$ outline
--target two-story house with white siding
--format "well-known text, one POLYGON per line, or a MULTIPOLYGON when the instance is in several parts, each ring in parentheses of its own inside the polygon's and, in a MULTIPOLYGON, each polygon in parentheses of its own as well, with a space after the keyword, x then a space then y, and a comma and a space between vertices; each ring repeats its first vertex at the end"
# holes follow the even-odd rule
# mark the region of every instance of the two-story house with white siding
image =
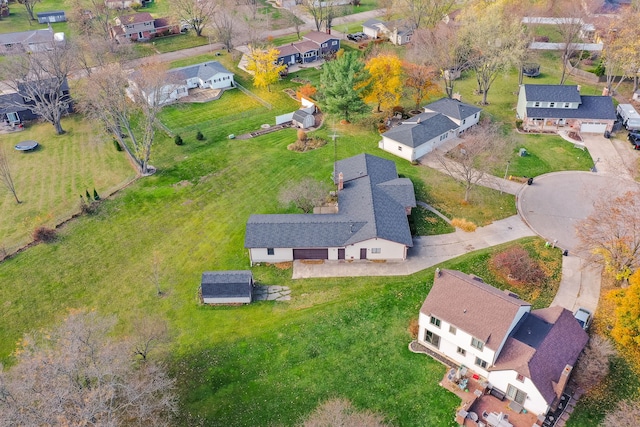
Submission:
POLYGON ((175 25, 171 23, 169 19, 165 18, 153 18, 151 14, 146 12, 127 15, 119 16, 114 19, 115 24, 111 28, 112 37, 118 40, 124 39, 133 41, 142 40, 147 40, 156 36, 179 33, 179 28, 175 25))
POLYGON ((436 149, 447 141, 456 137, 479 121, 481 109, 454 99, 445 98, 429 104, 424 107, 425 112, 403 121, 398 125, 381 135, 382 139, 379 143, 379 148, 410 161, 414 161, 436 149))
POLYGON ((483 282, 480 278, 457 271, 439 269, 436 273, 433 286, 420 310, 418 342, 459 366, 463 365, 488 381, 489 385, 534 414, 545 414, 562 394, 574 365, 587 342, 588 336, 569 311, 561 307, 555 307, 532 311, 530 304, 520 299, 515 294, 495 288, 483 282))
POLYGON ((579 85, 535 85, 525 84, 520 86, 517 106, 516 110, 517 118, 523 121, 522 126, 524 130, 533 131, 550 131, 567 130, 585 133, 598 133, 603 134, 612 130, 616 117, 615 107, 611 96, 593 96, 581 95, 579 85))

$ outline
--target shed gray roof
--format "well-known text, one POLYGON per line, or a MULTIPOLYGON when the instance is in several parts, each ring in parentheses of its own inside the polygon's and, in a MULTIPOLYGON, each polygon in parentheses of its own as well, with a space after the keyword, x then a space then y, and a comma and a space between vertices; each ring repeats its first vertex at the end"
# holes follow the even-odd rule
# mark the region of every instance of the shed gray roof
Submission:
POLYGON ((434 316, 451 324, 484 342, 487 347, 496 351, 507 335, 518 311, 523 307, 530 307, 529 303, 485 283, 477 278, 458 271, 441 269, 440 274, 435 276, 433 285, 421 308, 422 313, 429 316, 434 316))
POLYGON ((427 111, 439 112, 448 117, 459 120, 463 120, 483 110, 478 107, 460 102, 460 101, 448 98, 444 98, 429 104, 424 107, 427 111))
POLYGON ((65 11, 61 10, 56 10, 58 11, 51 11, 39 12, 37 13, 37 17, 47 17, 52 16, 65 15, 65 11))
POLYGON ((382 26, 386 26, 385 22, 382 21, 374 18, 366 20, 363 24, 362 23, 363 27, 375 28, 379 28, 382 24, 382 26))
POLYGON ((293 113, 292 120, 296 121, 300 123, 304 122, 304 121, 306 117, 311 115, 311 114, 303 110, 299 110, 301 109, 297 110, 293 113))
POLYGON ((188 66, 182 67, 169 70, 169 73, 180 77, 186 79, 197 77, 205 81, 219 73, 229 74, 233 74, 217 61, 211 61, 188 66))
POLYGON ((558 306, 532 311, 519 325, 506 343, 491 370, 513 370, 526 377, 531 379, 547 403, 551 404, 563 391, 557 387, 560 378, 566 365, 573 367, 588 340, 588 336, 576 320, 571 312, 558 306))
POLYGON ((252 291, 253 276, 250 270, 229 270, 227 271, 211 271, 203 273, 201 283, 202 296, 206 298, 219 297, 237 297, 250 296, 252 291))
POLYGON ((527 118, 555 118, 578 119, 616 120, 616 113, 611 96, 585 96, 581 96, 582 102, 577 109, 563 108, 527 108, 526 111, 527 118))
POLYGON ((426 112, 415 116, 386 132, 382 135, 388 138, 410 147, 415 148, 449 131, 457 129, 458 125, 444 115, 438 112, 426 112))
POLYGON ((556 102, 575 102, 580 103, 582 99, 579 91, 577 85, 538 85, 524 84, 525 97, 527 101, 556 102))
POLYGON ((334 177, 342 171, 344 178, 344 188, 338 194, 339 213, 333 214, 297 214, 251 215, 247 223, 245 248, 316 248, 339 247, 374 238, 379 238, 412 246, 412 240, 405 208, 416 206, 412 182, 407 179, 398 178, 394 162, 367 154, 363 154, 336 162, 334 169, 334 177))

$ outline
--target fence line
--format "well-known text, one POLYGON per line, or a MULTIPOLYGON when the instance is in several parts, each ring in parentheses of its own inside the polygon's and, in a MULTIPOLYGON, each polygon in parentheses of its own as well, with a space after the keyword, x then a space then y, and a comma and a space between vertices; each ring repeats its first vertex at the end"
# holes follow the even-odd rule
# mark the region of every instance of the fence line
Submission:
POLYGON ((274 107, 268 102, 264 100, 252 92, 245 88, 241 85, 239 83, 235 82, 236 86, 243 92, 251 97, 255 99, 263 105, 270 110, 274 107))

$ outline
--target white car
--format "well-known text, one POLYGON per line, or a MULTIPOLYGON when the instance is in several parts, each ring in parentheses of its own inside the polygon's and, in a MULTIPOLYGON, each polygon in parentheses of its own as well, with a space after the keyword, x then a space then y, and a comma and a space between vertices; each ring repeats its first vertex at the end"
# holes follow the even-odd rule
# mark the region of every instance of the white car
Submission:
POLYGON ((584 330, 587 330, 591 322, 591 318, 592 316, 591 312, 581 307, 574 314, 574 316, 578 322, 584 330))

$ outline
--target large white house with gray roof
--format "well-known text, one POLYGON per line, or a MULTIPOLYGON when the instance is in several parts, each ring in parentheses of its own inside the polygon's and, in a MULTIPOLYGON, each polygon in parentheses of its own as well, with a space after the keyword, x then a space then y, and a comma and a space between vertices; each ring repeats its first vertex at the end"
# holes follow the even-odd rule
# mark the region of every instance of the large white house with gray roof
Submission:
MULTIPOLYGON (((217 61, 209 61, 203 63, 172 69, 167 72, 167 84, 160 89, 161 92, 158 98, 160 105, 169 104, 189 95, 189 89, 199 88, 218 89, 225 89, 235 87, 234 74, 217 61)), ((153 93, 147 94, 150 103, 156 101, 155 97, 153 93)), ((131 79, 130 84, 135 84, 131 79)))
POLYGON ((262 214, 251 215, 247 223, 245 245, 249 250, 251 264, 263 262, 272 263, 291 261, 297 259, 352 260, 364 259, 377 260, 406 260, 407 250, 413 244, 407 216, 416 205, 413 185, 409 179, 398 177, 395 162, 367 154, 362 154, 338 161, 334 165, 334 182, 338 187, 338 212, 329 214, 262 214))
POLYGON ((456 137, 470 127, 478 123, 482 109, 453 99, 445 98, 424 106, 425 112, 403 121, 397 126, 382 134, 382 139, 379 143, 380 148, 406 160, 413 161, 429 153, 450 139, 456 137))
POLYGON ((611 131, 616 118, 616 112, 611 96, 589 96, 580 94, 580 85, 535 85, 525 84, 520 86, 517 108, 517 118, 523 120, 523 129, 534 131, 556 131, 562 129, 567 129, 584 133, 598 133, 602 134, 606 131, 611 131))

